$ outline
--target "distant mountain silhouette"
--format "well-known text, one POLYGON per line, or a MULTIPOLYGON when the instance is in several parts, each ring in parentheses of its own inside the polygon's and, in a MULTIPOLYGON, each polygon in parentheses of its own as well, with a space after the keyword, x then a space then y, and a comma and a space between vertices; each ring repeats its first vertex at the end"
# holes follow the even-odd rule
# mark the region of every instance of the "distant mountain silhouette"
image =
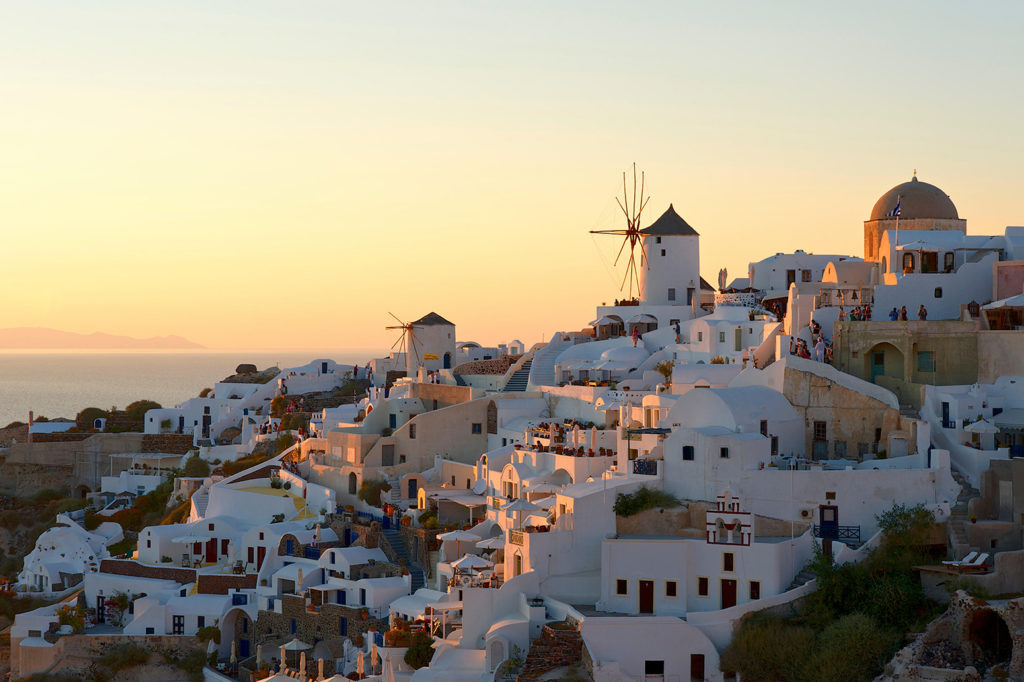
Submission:
POLYGON ((201 349, 205 347, 182 337, 174 335, 138 339, 132 337, 102 333, 82 334, 47 328, 29 327, 0 329, 0 349, 201 349))

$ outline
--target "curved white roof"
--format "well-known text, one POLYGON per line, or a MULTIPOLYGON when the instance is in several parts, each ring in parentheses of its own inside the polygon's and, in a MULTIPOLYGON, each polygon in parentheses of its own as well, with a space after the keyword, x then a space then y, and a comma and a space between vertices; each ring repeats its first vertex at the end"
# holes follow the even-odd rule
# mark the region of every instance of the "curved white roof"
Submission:
POLYGON ((681 396, 669 414, 668 421, 693 428, 707 426, 719 426, 735 432, 745 425, 755 424, 764 419, 775 421, 787 421, 800 419, 799 415, 781 392, 764 386, 745 386, 725 388, 696 388, 681 396))

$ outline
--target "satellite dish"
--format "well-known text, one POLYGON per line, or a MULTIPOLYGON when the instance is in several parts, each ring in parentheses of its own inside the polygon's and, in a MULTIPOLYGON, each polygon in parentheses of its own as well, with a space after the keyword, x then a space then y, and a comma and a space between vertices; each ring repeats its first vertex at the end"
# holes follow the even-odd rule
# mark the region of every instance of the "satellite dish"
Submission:
POLYGON ((481 495, 485 492, 487 488, 487 482, 483 479, 478 479, 472 483, 472 491, 476 494, 481 495))

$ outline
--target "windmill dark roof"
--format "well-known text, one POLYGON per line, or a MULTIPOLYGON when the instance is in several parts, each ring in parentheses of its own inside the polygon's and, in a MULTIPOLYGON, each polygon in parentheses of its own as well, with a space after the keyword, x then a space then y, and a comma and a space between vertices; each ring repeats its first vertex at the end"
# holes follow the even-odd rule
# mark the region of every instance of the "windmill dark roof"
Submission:
POLYGON ((667 235, 676 235, 699 236, 699 233, 693 228, 680 216, 675 212, 674 208, 671 204, 668 208, 656 221, 646 228, 640 230, 640 234, 667 235))
POLYGON ((715 288, 702 277, 701 276, 700 281, 701 289, 709 291, 715 291, 715 288))
POLYGON ((454 324, 434 312, 432 312, 410 324, 418 326, 441 325, 446 325, 455 326, 454 324))

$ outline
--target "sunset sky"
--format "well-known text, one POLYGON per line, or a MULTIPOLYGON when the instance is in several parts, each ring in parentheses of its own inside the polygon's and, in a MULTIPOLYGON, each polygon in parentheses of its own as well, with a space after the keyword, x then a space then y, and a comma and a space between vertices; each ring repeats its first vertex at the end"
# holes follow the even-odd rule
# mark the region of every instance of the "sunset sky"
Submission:
POLYGON ((913 174, 948 191, 973 234, 1001 233, 1007 224, 1024 224, 1022 195, 1024 3, 560 2, 124 1, 6 1, 0 5, 0 327, 35 326, 142 336, 177 334, 217 348, 363 348, 390 345, 388 310, 410 319, 434 310, 458 324, 460 339, 496 344, 518 337, 529 344, 591 321, 595 306, 616 297, 622 273, 609 270, 619 242, 587 233, 623 224, 614 200, 632 161, 646 171, 651 221, 671 203, 701 234, 702 273, 713 283, 720 267, 742 276, 749 261, 792 250, 863 255, 862 225, 878 196, 913 174))

